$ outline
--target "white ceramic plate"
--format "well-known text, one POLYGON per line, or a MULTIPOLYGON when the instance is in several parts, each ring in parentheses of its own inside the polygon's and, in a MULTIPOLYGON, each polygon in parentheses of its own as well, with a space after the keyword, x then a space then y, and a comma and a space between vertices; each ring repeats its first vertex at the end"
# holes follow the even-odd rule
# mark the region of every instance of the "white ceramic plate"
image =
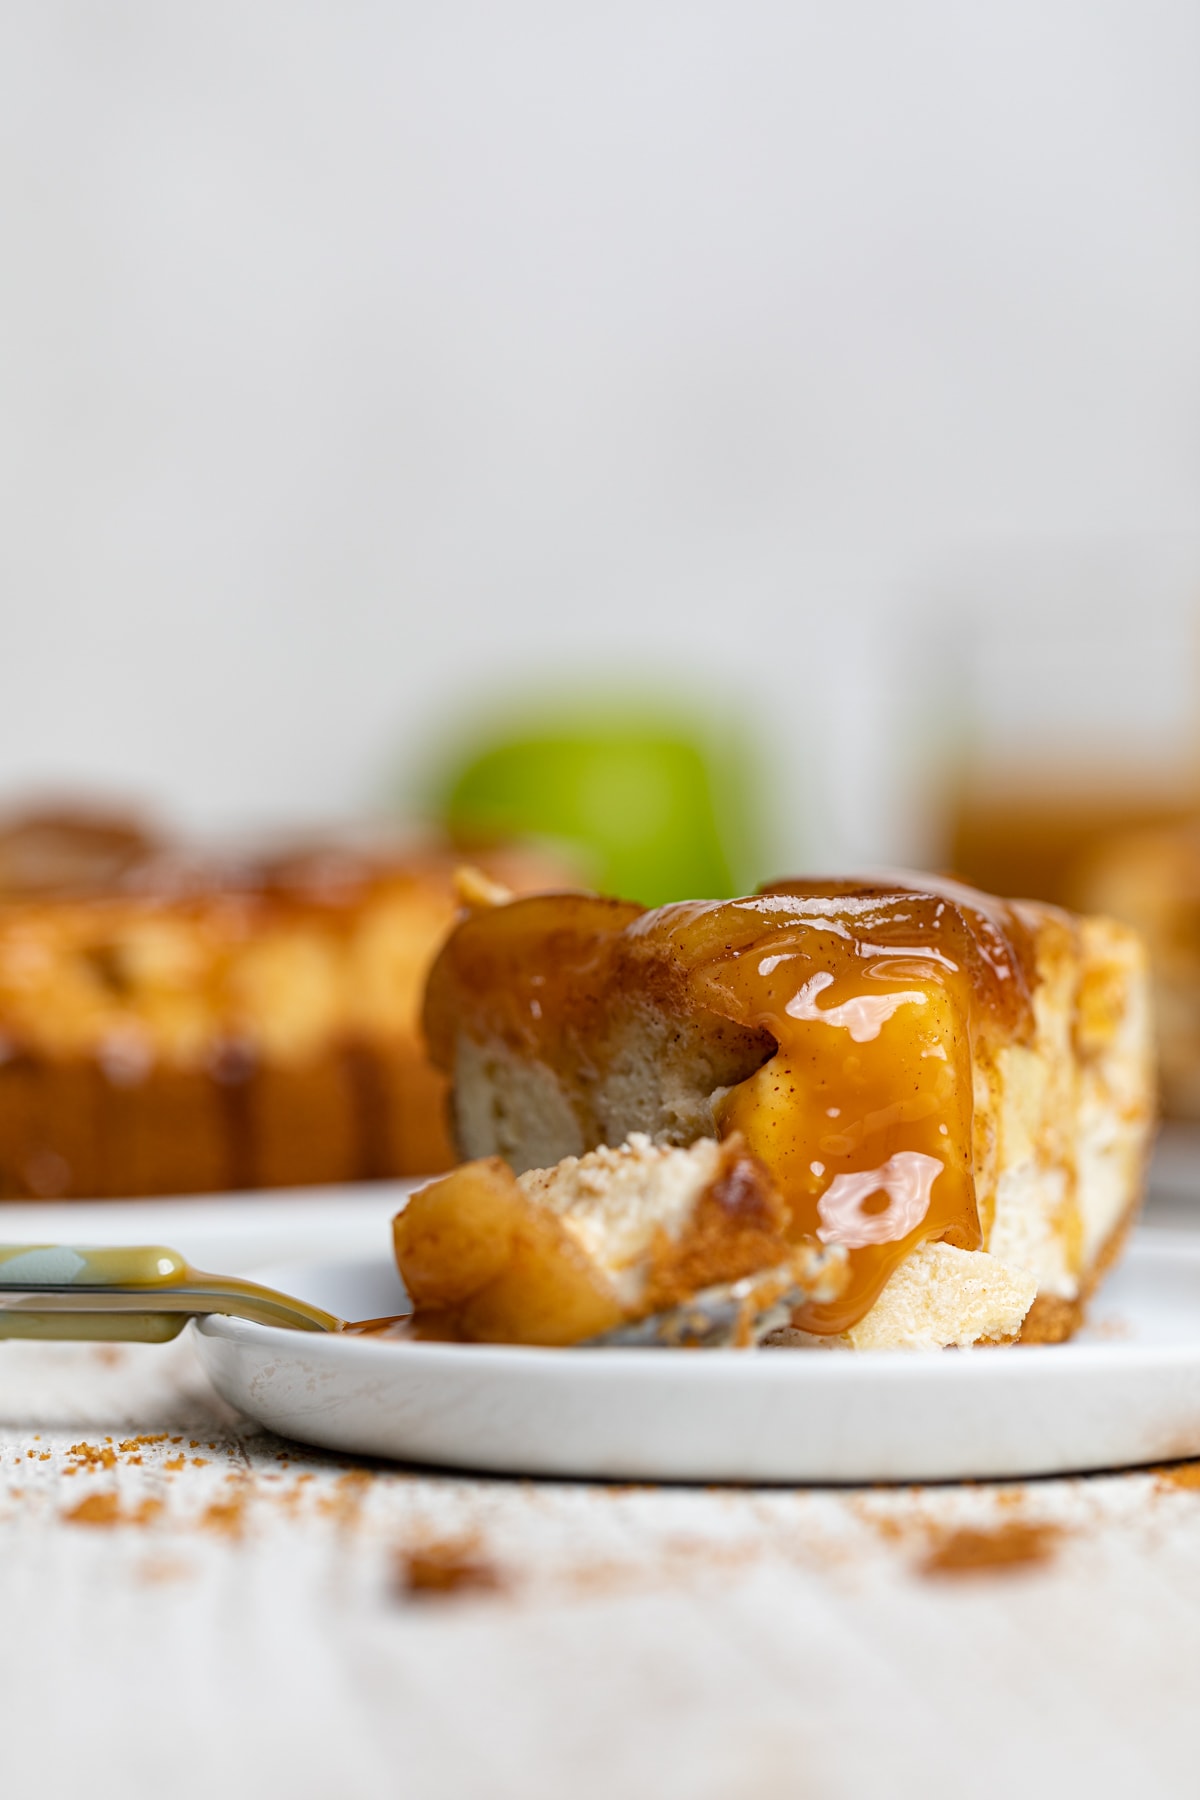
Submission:
MULTIPOLYGON (((317 1336, 214 1318, 197 1327, 201 1357, 219 1392, 238 1409, 284 1435, 340 1451, 464 1468, 567 1477, 764 1482, 865 1482, 1030 1476, 1120 1466, 1200 1454, 1200 1234, 1142 1230, 1095 1305, 1089 1331, 1070 1345, 952 1353, 905 1353, 569 1351, 423 1344, 317 1336)), ((351 1318, 401 1311, 404 1293, 385 1254, 279 1267, 262 1277, 351 1318)))

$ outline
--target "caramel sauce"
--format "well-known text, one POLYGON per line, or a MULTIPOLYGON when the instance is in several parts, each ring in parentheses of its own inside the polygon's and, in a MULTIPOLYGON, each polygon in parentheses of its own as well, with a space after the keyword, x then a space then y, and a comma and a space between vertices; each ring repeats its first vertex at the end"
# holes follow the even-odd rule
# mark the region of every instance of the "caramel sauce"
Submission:
POLYGON ((752 1077, 730 1089, 716 1107, 721 1135, 737 1131, 772 1174, 789 1208, 792 1234, 843 1246, 850 1255, 850 1284, 836 1300, 810 1304, 795 1316, 798 1327, 820 1335, 845 1331, 866 1313, 899 1263, 920 1244, 932 1238, 975 1250, 983 1243, 972 1174, 973 1029, 990 1017, 1021 1035, 1031 1024, 1028 941, 1010 910, 947 884, 930 891, 872 889, 838 883, 782 884, 752 900, 671 907, 645 917, 632 934, 653 937, 685 969, 695 1001, 739 1024, 768 1031, 779 1049, 752 1077))
POLYGON ((747 900, 683 903, 651 911, 588 896, 546 896, 505 907, 461 926, 430 986, 425 1019, 437 1060, 450 1066, 456 989, 470 993, 473 1020, 508 1043, 586 1084, 617 993, 646 991, 682 1012, 716 1015, 742 1031, 752 1073, 727 1088, 715 1107, 721 1136, 738 1132, 771 1175, 788 1208, 790 1235, 846 1248, 851 1279, 838 1299, 804 1307, 795 1324, 817 1335, 845 1332, 869 1310, 896 1266, 924 1241, 941 1240, 972 1250, 983 1244, 973 1174, 973 1052, 986 1039, 1028 1041, 1032 1034, 1033 941, 1015 909, 956 883, 922 878, 918 886, 798 880, 778 884, 747 900))
POLYGON ((549 893, 474 913, 460 923, 435 963, 426 991, 422 1023, 434 1063, 448 1072, 453 1069, 459 992, 470 993, 474 1028, 522 1053, 558 1065, 565 1059, 588 1061, 585 1045, 601 1029, 608 1006, 613 953, 624 929, 645 916, 641 905, 577 892, 549 893))
POLYGON ((406 1313, 356 1321, 346 1321, 341 1328, 341 1335, 370 1336, 408 1338, 414 1335, 412 1313, 406 1313))

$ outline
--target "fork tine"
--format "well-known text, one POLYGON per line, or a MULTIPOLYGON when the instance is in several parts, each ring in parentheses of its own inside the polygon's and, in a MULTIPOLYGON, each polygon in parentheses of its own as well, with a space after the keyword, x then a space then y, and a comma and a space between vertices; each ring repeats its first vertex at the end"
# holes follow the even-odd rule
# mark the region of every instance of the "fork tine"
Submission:
POLYGON ((793 1311, 811 1297, 838 1264, 835 1256, 818 1255, 810 1259, 809 1285, 801 1285, 792 1266, 757 1273, 700 1291, 683 1303, 584 1341, 580 1348, 718 1348, 755 1343, 770 1332, 789 1323, 793 1311))

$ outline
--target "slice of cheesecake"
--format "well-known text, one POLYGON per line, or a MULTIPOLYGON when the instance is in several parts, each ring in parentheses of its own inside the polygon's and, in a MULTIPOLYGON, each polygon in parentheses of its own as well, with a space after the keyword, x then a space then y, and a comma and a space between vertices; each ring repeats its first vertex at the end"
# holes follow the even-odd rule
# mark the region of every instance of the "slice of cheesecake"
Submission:
POLYGON ((850 1275, 838 1296, 810 1299, 793 1320, 805 1339, 862 1348, 1062 1339, 1077 1327, 1086 1297, 1118 1249, 1139 1202, 1154 1106, 1145 964, 1138 937, 1124 927, 1030 903, 1005 904, 953 883, 907 876, 883 882, 784 881, 749 899, 644 909, 584 894, 543 896, 475 910, 447 941, 426 987, 425 1022, 434 1060, 452 1076, 455 1135, 465 1157, 502 1157, 519 1175, 642 1134, 661 1147, 738 1137, 781 1199, 789 1241, 844 1249, 850 1275))

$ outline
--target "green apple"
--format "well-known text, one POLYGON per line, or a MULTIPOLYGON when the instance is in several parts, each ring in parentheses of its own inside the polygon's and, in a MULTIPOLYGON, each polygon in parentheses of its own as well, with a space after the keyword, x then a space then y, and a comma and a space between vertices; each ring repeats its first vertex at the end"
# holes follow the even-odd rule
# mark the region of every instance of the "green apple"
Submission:
POLYGON ((685 898, 727 897, 748 877, 747 863, 758 864, 750 759, 743 741, 659 709, 631 712, 619 705, 590 703, 572 717, 524 714, 518 724, 499 728, 452 765, 440 791, 440 811, 452 835, 463 841, 513 836, 540 838, 565 845, 582 861, 585 877, 600 890, 652 905, 685 898))

